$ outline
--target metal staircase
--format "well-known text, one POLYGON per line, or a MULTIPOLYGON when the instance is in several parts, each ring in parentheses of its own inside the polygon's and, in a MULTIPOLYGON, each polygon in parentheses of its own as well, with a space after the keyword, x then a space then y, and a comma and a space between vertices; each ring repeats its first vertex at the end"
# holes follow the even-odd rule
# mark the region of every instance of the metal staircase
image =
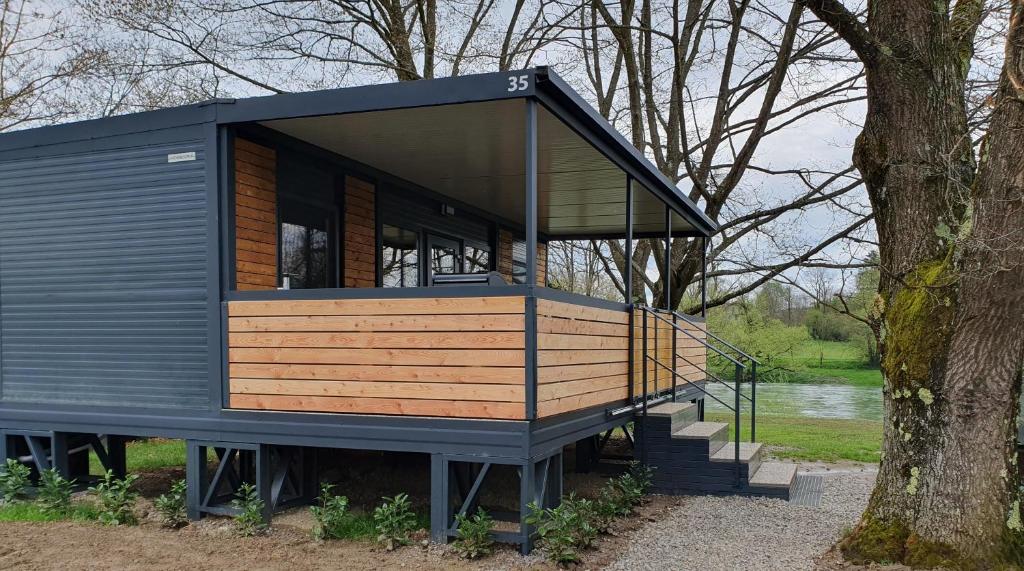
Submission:
POLYGON ((637 415, 637 439, 636 456, 654 469, 653 492, 672 495, 725 494, 776 497, 788 500, 795 483, 797 468, 795 464, 763 461, 764 447, 756 441, 756 388, 757 360, 712 333, 688 316, 675 312, 643 306, 639 308, 642 393, 637 415), (728 422, 704 422, 703 399, 711 399, 732 412, 732 439, 728 422), (734 373, 730 383, 714 374, 707 365, 708 353, 732 366, 734 373), (678 388, 682 382, 697 390, 704 398, 694 402, 675 402, 678 388), (749 404, 750 442, 743 442, 740 435, 744 401, 749 404), (707 389, 707 384, 718 384, 730 389, 732 398, 720 399, 707 389), (681 345, 702 347, 706 352, 703 358, 680 352, 681 345), (741 385, 746 378, 750 381, 750 395, 744 394, 741 385), (665 342, 671 342, 669 358, 665 359, 665 342), (667 376, 671 381, 663 386, 660 380, 667 376))

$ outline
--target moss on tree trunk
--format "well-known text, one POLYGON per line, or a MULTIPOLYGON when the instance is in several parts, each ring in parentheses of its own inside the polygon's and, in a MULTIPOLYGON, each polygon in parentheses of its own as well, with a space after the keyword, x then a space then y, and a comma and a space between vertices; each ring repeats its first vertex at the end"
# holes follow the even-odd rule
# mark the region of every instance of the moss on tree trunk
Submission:
POLYGON ((981 17, 980 0, 961 0, 953 6, 910 0, 869 1, 866 24, 834 0, 801 0, 852 45, 866 66, 868 112, 853 155, 872 202, 879 239, 882 278, 874 314, 881 353, 886 418, 882 460, 875 489, 860 524, 839 545, 850 560, 902 562, 915 567, 987 568, 1024 566, 1019 475, 1016 465, 1016 420, 1024 358, 1024 144, 1024 91, 1018 78, 1024 77, 1024 5, 1014 0, 1006 65, 979 165, 975 165, 964 94, 973 37, 981 17))

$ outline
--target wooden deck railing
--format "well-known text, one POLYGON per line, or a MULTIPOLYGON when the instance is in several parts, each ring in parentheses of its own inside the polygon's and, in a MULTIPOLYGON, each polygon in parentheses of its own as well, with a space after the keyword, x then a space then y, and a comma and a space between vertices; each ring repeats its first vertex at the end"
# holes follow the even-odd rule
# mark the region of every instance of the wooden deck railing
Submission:
MULTIPOLYGON (((681 333, 675 334, 675 364, 672 363, 673 328, 671 324, 647 314, 647 343, 648 355, 667 366, 674 366, 677 375, 676 386, 685 385, 687 380, 693 383, 705 381, 707 363, 706 334, 700 325, 693 324, 677 319, 675 325, 689 332, 692 336, 681 333)), ((634 310, 634 363, 633 394, 638 396, 644 393, 643 382, 643 326, 644 312, 638 308, 634 310)), ((656 366, 653 359, 647 359, 647 372, 648 392, 652 394, 670 389, 673 385, 673 374, 663 367, 656 366)))
POLYGON ((523 296, 481 296, 305 300, 283 299, 228 301, 228 337, 229 407, 237 409, 521 420, 529 418, 528 365, 536 365, 536 419, 608 403, 620 404, 628 398, 629 313, 548 299, 536 299, 536 355, 529 359, 527 298, 523 296))
POLYGON ((525 374, 524 297, 451 298, 239 301, 229 302, 229 362, 230 408, 292 411, 516 419, 524 417, 525 374))

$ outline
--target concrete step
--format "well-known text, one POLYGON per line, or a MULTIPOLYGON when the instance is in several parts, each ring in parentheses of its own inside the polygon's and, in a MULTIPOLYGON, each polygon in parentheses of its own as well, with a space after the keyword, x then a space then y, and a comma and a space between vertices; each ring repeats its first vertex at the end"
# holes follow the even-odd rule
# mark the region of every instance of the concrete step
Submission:
POLYGON ((727 423, 711 422, 694 422, 679 430, 672 433, 672 439, 697 440, 706 440, 708 443, 708 451, 709 457, 713 455, 721 449, 725 444, 728 438, 729 425, 727 423))
MULTIPOLYGON (((760 459, 762 448, 762 443, 740 442, 739 461, 742 463, 749 463, 756 462, 760 459)), ((711 456, 711 462, 735 462, 735 449, 734 442, 729 442, 711 456)))
POLYGON ((790 489, 795 480, 797 471, 797 465, 792 463, 772 462, 763 462, 749 480, 749 487, 766 488, 777 488, 790 489))
POLYGON ((671 428, 670 432, 675 432, 697 421, 698 415, 698 408, 696 403, 684 402, 666 402, 648 409, 647 415, 650 417, 663 418, 669 418, 671 428))

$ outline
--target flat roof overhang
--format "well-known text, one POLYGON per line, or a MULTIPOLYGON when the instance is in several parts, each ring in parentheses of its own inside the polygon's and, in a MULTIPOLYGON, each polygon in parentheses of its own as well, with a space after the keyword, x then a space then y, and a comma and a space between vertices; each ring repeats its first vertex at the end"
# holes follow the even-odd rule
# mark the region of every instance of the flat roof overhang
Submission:
POLYGON ((672 235, 710 236, 718 227, 693 203, 559 77, 545 68, 537 69, 269 96, 217 103, 218 124, 258 124, 393 175, 457 201, 516 222, 523 220, 525 207, 526 99, 539 102, 536 121, 538 174, 538 231, 549 238, 624 237, 626 175, 633 180, 635 237, 665 235, 667 205, 671 214, 672 235))
POLYGON ((75 142, 85 145, 105 137, 133 134, 144 138, 154 131, 185 126, 263 124, 473 206, 478 206, 511 221, 524 219, 525 100, 537 100, 538 182, 538 232, 552 238, 622 238, 625 234, 625 187, 627 174, 633 182, 634 237, 664 236, 666 226, 664 204, 670 209, 672 235, 709 236, 718 230, 716 224, 554 72, 543 68, 239 99, 224 99, 178 107, 0 134, 0 152, 12 157, 45 154, 47 146, 75 142), (344 135, 360 131, 363 142, 344 135))

